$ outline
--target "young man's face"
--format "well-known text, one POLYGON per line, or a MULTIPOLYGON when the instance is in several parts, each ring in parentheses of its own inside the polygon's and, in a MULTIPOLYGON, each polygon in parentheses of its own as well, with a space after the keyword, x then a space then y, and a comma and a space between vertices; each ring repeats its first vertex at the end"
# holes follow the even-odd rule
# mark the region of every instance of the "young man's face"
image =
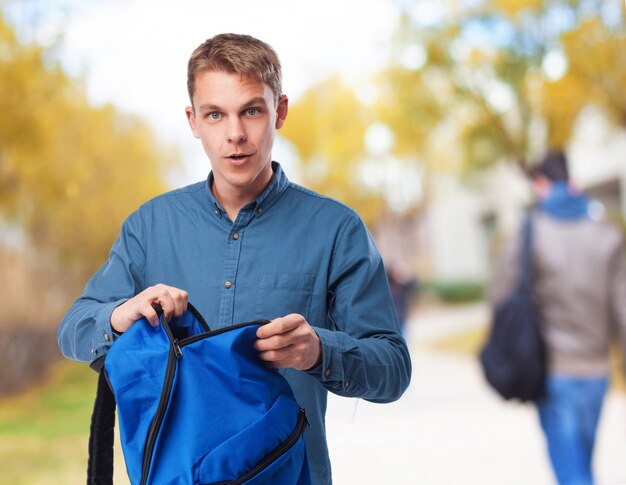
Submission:
POLYGON ((206 71, 199 74, 195 82, 195 91, 193 97, 193 107, 186 108, 187 117, 194 136, 201 140, 203 147, 211 162, 214 178, 214 193, 218 197, 252 200, 263 191, 272 177, 271 154, 276 129, 282 128, 288 109, 288 99, 282 95, 277 107, 273 93, 267 85, 254 79, 219 71, 206 71))

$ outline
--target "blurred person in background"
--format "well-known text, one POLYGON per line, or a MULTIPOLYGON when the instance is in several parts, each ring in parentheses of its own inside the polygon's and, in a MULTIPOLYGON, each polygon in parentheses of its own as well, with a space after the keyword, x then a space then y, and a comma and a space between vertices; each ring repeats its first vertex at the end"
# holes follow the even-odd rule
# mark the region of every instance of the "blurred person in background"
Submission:
POLYGON ((397 262, 389 263, 387 271, 387 276, 397 316, 402 329, 403 334, 406 334, 406 324, 409 317, 414 300, 419 291, 418 279, 413 275, 407 265, 397 262))
POLYGON ((188 88, 191 104, 185 111, 193 135, 200 140, 213 169, 205 180, 160 196, 145 203, 126 220, 105 264, 91 279, 80 298, 71 306, 58 329, 58 344, 66 357, 87 363, 105 354, 125 330, 144 317, 154 326, 159 322, 155 307, 161 307, 166 319, 181 316, 190 300, 213 329, 258 319, 272 320, 257 331, 256 351, 269 367, 280 368, 306 412, 310 425, 304 433, 314 484, 330 484, 332 479, 325 427, 327 392, 381 403, 397 400, 409 385, 411 366, 409 353, 396 318, 381 256, 358 213, 342 204, 290 182, 271 154, 276 131, 282 127, 288 114, 288 98, 281 91, 281 68, 277 55, 269 45, 248 35, 222 34, 205 41, 192 54, 188 64, 188 88))
MULTIPOLYGON (((626 270, 623 235, 618 228, 604 222, 593 220, 589 214, 589 198, 570 184, 566 156, 561 151, 552 151, 531 170, 532 185, 537 198, 537 205, 533 215, 532 263, 533 267, 533 291, 542 315, 542 328, 548 356, 548 374, 544 395, 536 402, 540 423, 545 436, 551 464, 560 485, 593 485, 592 462, 596 431, 611 372, 610 352, 613 336, 620 334, 622 347, 626 350, 626 270)), ((494 306, 510 293, 517 280, 519 237, 506 246, 494 273, 490 296, 494 306)))

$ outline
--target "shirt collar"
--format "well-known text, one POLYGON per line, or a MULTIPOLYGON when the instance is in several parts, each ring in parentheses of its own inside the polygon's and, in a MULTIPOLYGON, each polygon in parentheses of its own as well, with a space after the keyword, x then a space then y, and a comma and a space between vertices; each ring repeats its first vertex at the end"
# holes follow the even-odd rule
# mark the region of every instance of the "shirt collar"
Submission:
MULTIPOLYGON (((258 215, 266 212, 272 205, 279 200, 289 186, 289 180, 278 162, 272 161, 273 176, 268 185, 258 197, 241 209, 244 210, 256 210, 258 215)), ((206 189, 213 208, 221 213, 225 212, 224 208, 219 203, 212 192, 211 187, 214 177, 212 170, 206 180, 206 189)))

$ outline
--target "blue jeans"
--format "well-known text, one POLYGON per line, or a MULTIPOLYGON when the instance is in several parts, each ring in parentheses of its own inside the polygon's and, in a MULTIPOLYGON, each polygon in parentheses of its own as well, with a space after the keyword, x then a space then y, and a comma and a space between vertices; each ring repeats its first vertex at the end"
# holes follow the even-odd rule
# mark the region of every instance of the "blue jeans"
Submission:
POLYGON ((608 385, 608 377, 593 377, 589 378, 558 376, 548 376, 545 395, 537 403, 539 418, 546 438, 548 450, 553 469, 560 485, 593 485, 592 466, 592 458, 598 421, 608 385))

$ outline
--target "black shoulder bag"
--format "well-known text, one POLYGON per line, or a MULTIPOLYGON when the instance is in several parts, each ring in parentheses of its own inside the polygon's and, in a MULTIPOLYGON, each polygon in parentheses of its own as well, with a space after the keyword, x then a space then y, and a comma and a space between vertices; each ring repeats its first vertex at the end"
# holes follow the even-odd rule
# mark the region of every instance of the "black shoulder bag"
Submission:
POLYGON ((541 329, 540 311, 532 295, 532 235, 533 229, 532 216, 528 215, 523 225, 519 263, 519 271, 517 284, 511 295, 496 307, 492 319, 491 330, 486 342, 480 353, 480 361, 486 380, 504 399, 517 399, 523 402, 535 400, 543 394, 546 371, 546 352, 541 329))

